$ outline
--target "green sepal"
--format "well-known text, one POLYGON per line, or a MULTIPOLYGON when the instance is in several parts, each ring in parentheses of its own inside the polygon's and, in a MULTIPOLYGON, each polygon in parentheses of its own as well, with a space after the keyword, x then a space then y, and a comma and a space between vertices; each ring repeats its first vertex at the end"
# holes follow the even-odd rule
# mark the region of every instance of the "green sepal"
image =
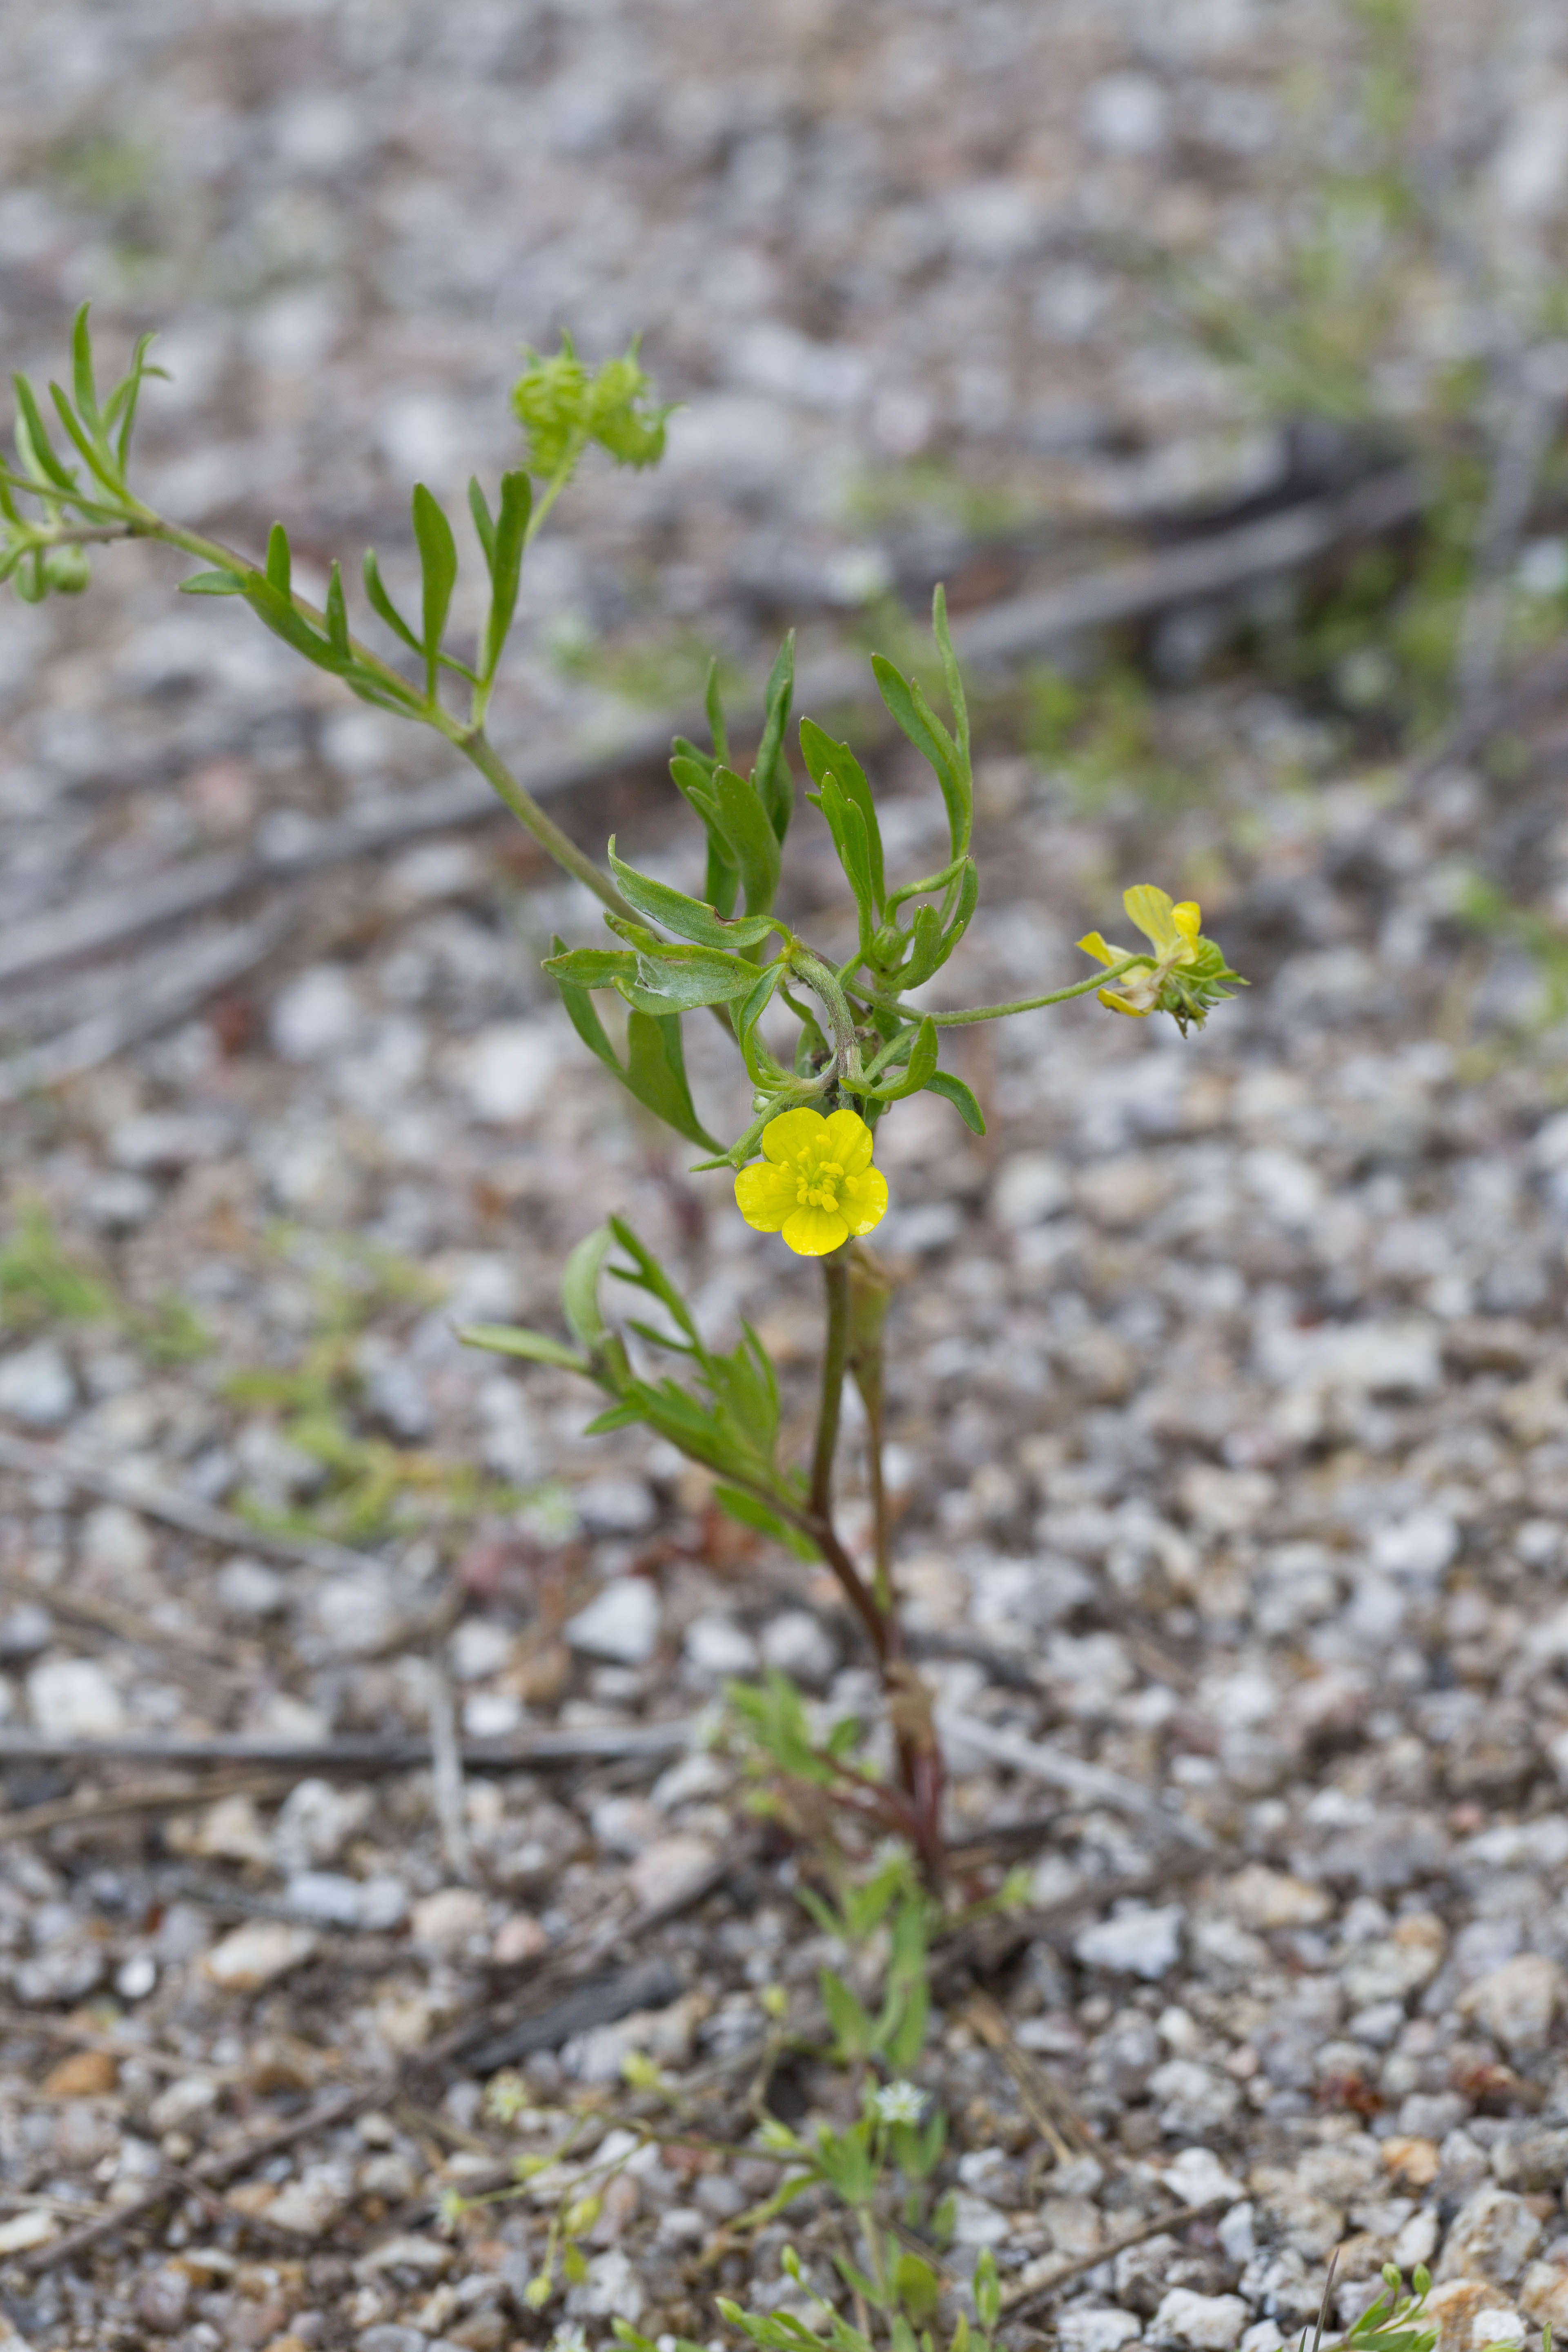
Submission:
POLYGON ((435 699, 438 656, 449 614, 458 569, 456 543, 449 521, 437 500, 425 484, 416 483, 411 499, 412 525, 421 565, 423 646, 427 668, 427 698, 435 699))
POLYGON ((777 840, 781 845, 788 829, 793 808, 794 786, 783 744, 794 690, 795 636, 792 631, 785 638, 773 666, 764 693, 764 723, 751 782, 777 840))
POLYGON ((850 2064, 861 2062, 869 2056, 873 2046, 873 2026, 871 2018, 858 1996, 837 1972, 826 1968, 819 1971, 818 1985, 823 2006, 837 2042, 835 2056, 838 2063, 850 2064))
POLYGON ((969 772, 971 747, 966 698, 961 673, 952 645, 947 614, 944 584, 938 583, 932 593, 932 630, 938 645, 954 723, 956 748, 963 772, 969 772))
POLYGON ((635 1008, 628 1014, 626 1086, 643 1105, 689 1141, 710 1152, 721 1149, 696 1115, 686 1074, 679 1016, 675 1013, 654 1015, 635 1008))
POLYGON ((12 377, 17 410, 16 442, 28 471, 44 485, 50 485, 74 495, 77 478, 59 460, 47 434, 29 380, 17 373, 12 377))
MULTIPOLYGON (((556 971, 552 972, 568 1015, 582 1042, 639 1102, 688 1140, 712 1153, 721 1149, 702 1126, 693 1106, 685 1070, 679 1014, 654 1016, 634 1009, 627 1017, 627 1062, 623 1066, 584 988, 556 971)), ((553 940, 552 963, 565 960, 565 945, 558 936, 553 940)))
POLYGON ((825 775, 820 791, 807 797, 820 809, 828 825, 842 870, 849 884, 857 904, 860 952, 868 953, 878 921, 878 906, 874 889, 868 837, 863 815, 858 804, 843 791, 833 774, 825 775))
POLYGON ((837 741, 811 719, 802 718, 798 735, 808 772, 819 792, 826 775, 833 774, 845 795, 858 807, 865 825, 873 896, 879 917, 886 897, 884 853, 873 797, 867 777, 847 743, 837 741))
POLYGON ((820 1557, 816 1546, 806 1536, 760 1498, 748 1491, 719 1483, 712 1489, 713 1501, 735 1520, 782 1543, 803 1563, 814 1562, 820 1557))
POLYGON ((898 976, 898 986, 906 990, 919 986, 934 973, 942 961, 942 927, 938 908, 927 904, 917 908, 911 921, 909 955, 898 976))
POLYGON ((531 486, 527 472, 519 468, 502 475, 500 488, 500 507, 490 544, 485 549, 491 576, 492 593, 479 673, 487 681, 493 677, 514 619, 531 509, 531 486))
POLYGON ((340 563, 334 559, 331 565, 324 609, 329 639, 334 652, 346 666, 353 657, 348 625, 346 599, 343 588, 340 563))
POLYGON ((265 577, 268 586, 276 595, 286 603, 291 602, 291 555, 286 530, 280 522, 275 522, 269 530, 265 562, 265 577))
POLYGON ((713 908, 638 872, 617 857, 613 835, 608 845, 607 860, 623 896, 641 915, 703 948, 729 950, 756 945, 775 931, 783 932, 785 927, 767 915, 749 915, 732 919, 722 916, 713 908))
POLYGON ((784 975, 787 967, 782 958, 768 965, 733 1016, 738 1042, 747 1071, 755 1085, 761 1086, 774 1082, 781 1072, 772 1055, 763 1048, 759 1055, 754 1034, 756 1027, 784 975))
POLYGON ((245 593, 245 583, 242 578, 228 571, 208 570, 191 576, 178 583, 178 592, 182 593, 214 596, 226 596, 245 593))
POLYGON ((720 762, 727 762, 729 754, 727 730, 723 712, 719 662, 715 656, 710 661, 705 689, 704 703, 711 737, 714 759, 720 762))
POLYGON ((548 1364, 590 1375, 593 1368, 583 1357, 562 1342, 522 1328, 484 1325, 458 1327, 457 1337, 464 1344, 517 1359, 548 1364))
POLYGON ((881 698, 897 724, 934 771, 946 806, 953 854, 959 856, 968 849, 973 820, 973 790, 966 760, 932 710, 918 681, 907 680, 882 655, 873 655, 872 667, 881 698))
POLYGON ((658 952, 637 953, 635 976, 617 975, 612 983, 627 1003, 639 1011, 658 1015, 737 1001, 750 994, 757 981, 756 968, 744 958, 697 946, 668 946, 660 941, 658 952))
POLYGON ((384 584, 377 558, 374 550, 367 550, 363 561, 363 572, 367 597, 374 610, 385 625, 412 651, 422 654, 423 648, 418 638, 396 608, 384 584))
POLYGON ((952 1073, 937 1071, 925 1081, 925 1088, 939 1095, 952 1103, 970 1130, 979 1137, 986 1133, 984 1118, 974 1095, 966 1084, 952 1073))
POLYGON ((769 815, 752 785, 733 770, 721 764, 715 766, 710 783, 719 829, 739 876, 748 914, 769 911, 779 883, 781 866, 779 842, 769 815))
POLYGON ((684 738, 677 737, 672 744, 671 776, 703 824, 707 846, 707 865, 704 882, 705 900, 720 917, 730 916, 740 890, 740 876, 718 821, 711 780, 718 761, 704 754, 684 738))
POLYGON ((542 962, 542 969, 559 983, 566 982, 579 989, 607 989, 614 986, 617 979, 634 976, 637 960, 630 951, 593 949, 578 949, 552 955, 542 962))
POLYGON ((598 1285, 604 1261, 616 1238, 609 1223, 597 1227, 575 1245, 566 1260, 562 1281, 563 1311, 569 1328, 582 1347, 592 1356, 602 1345, 608 1333, 598 1298, 598 1285))
POLYGON ((885 1103, 902 1099, 928 1087, 936 1072, 938 1056, 938 1037, 934 1021, 928 1015, 921 1020, 910 1046, 904 1076, 890 1084, 875 1083, 853 1090, 885 1103))

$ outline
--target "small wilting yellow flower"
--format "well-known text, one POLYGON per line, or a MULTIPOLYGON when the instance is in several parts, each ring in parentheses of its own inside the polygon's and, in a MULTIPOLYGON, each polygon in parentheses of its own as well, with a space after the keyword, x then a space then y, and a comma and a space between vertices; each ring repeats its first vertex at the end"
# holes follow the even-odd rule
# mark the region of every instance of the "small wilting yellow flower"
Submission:
MULTIPOLYGON (((1223 983, 1240 980, 1226 965, 1219 948, 1201 935, 1201 909, 1195 901, 1173 904, 1167 893, 1152 885, 1139 885, 1125 891, 1122 903, 1131 920, 1150 942, 1154 952, 1148 961, 1120 975, 1115 984, 1098 991, 1100 1002, 1129 1016, 1142 1017, 1158 1009, 1172 1013, 1184 1031, 1189 1020, 1201 1025, 1207 1009, 1229 993, 1223 983)), ((1111 945, 1096 930, 1079 940, 1078 946, 1106 965, 1117 964, 1137 951, 1111 945)))
POLYGON ((769 1122, 760 1139, 764 1159, 740 1171, 735 1182, 736 1202, 747 1223, 759 1232, 781 1233, 787 1245, 799 1255, 824 1255, 878 1225, 887 1209, 889 1195, 885 1178, 871 1164, 873 1141, 870 1130, 856 1113, 842 1108, 827 1117, 804 1105, 783 1113, 769 1122))

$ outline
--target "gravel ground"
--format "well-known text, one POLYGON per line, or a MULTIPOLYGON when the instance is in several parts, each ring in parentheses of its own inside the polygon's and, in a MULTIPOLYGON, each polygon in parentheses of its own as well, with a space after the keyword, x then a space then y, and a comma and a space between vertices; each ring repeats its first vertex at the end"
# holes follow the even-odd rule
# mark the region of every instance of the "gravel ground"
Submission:
MULTIPOLYGON (((1014 1835, 1034 1908, 990 1963, 944 1964, 927 2075, 952 2116, 959 2250, 994 2246, 1009 2292, 1083 2266, 1012 2334, 1066 2352, 1268 2352, 1335 2296, 1346 2322, 1385 2262, 1431 2261, 1447 2352, 1568 2327, 1568 1367, 1560 1339, 1568 1236, 1563 1055, 1533 970, 1456 924, 1454 870, 1475 864, 1568 907, 1561 711, 1531 728, 1506 782, 1352 770, 1337 724, 1234 676, 1166 695, 1157 710, 1163 794, 1086 803, 997 712, 980 768, 985 919, 946 974, 948 1002, 1048 984, 1128 880, 1158 878, 1199 898, 1252 990, 1198 1039, 1116 1021, 1094 1004, 963 1034, 957 1062, 990 1121, 983 1143, 931 1097, 885 1130, 893 1209, 879 1239, 902 1283, 890 1382, 901 1576, 954 1744, 957 1839, 1014 1835), (1211 1843, 997 1763, 995 1737, 1043 1743, 1153 1790, 1211 1843), (1030 2060, 1070 2105, 1076 2134, 1053 2161, 1030 2060)), ((1087 527, 1283 478, 1287 445, 1223 378, 1159 338, 1139 280, 1111 265, 1135 230, 1191 249, 1260 218, 1289 59, 1268 11, 996 5, 5 10, 0 321, 25 363, 57 365, 70 304, 166 321, 176 384, 149 414, 148 480, 186 519, 253 541, 275 509, 312 560, 371 536, 401 550, 400 502, 416 470, 447 488, 509 454, 500 394, 520 341, 568 320, 592 352, 642 328, 661 383, 686 402, 668 468, 636 484, 590 476, 539 551, 504 740, 592 740, 624 723, 637 648, 747 661, 782 616, 826 638, 868 588, 970 562, 972 602, 1061 564, 1087 527), (987 541, 956 486, 978 482, 1009 520, 987 541)), ((345 1548, 325 1569, 171 1528, 56 1472, 4 1474, 5 1721, 56 1738, 634 1736, 775 1664, 840 1709, 870 1686, 830 1587, 721 1521, 679 1460, 626 1436, 585 1444, 581 1391, 462 1349, 453 1321, 516 1318, 552 1326, 563 1252, 596 1217, 626 1213, 722 1335, 749 1315, 805 1428, 816 1304, 799 1269, 612 1097, 536 972, 552 929, 592 934, 589 905, 500 834, 429 843, 310 891, 285 948, 191 1021, 47 1097, 6 1112, 0 1430, 224 1507, 305 1517, 345 1548)), ((0 1814, 0 2305, 35 2347, 540 2344, 616 2317, 705 2339, 713 2294, 778 2302, 780 2233, 726 2227, 775 2177, 762 2162, 637 2155, 606 2196, 584 2277, 540 2313, 538 2189, 449 2226, 444 2192, 502 2177, 586 2096, 606 2133, 639 2112, 619 2063, 650 2053, 721 2134, 741 2125, 769 1986, 807 2007, 825 1956, 790 1896, 783 1855, 738 1834, 733 1766, 682 1740, 658 1753, 506 1772, 229 1773, 147 1793, 152 1766, 97 1776, 93 1818, 22 1840, 13 1818, 67 1799, 76 1776, 13 1765, 0 1814), (205 2164, 213 2180, 51 2266, 79 2225, 205 2164), (509 2033, 517 2115, 487 2101, 509 2033)), ((164 566, 120 553, 81 605, 0 614, 6 922, 246 841, 307 842, 322 811, 364 808, 445 772, 373 714, 341 706, 239 614, 172 609, 164 566)), ((1430 11, 1437 116, 1487 131, 1484 221, 1527 245, 1548 236, 1568 166, 1568 47, 1556 11, 1430 11)), ((169 949, 6 1000, 13 1037, 41 1034, 130 987, 169 949)), ((635 778, 614 799, 626 843, 691 881, 664 794, 635 778)), ((808 814, 792 838, 788 908, 826 947, 834 875, 808 814)), ((883 760, 889 838, 912 871, 941 811, 920 773, 883 760)), ((723 1061, 692 1044, 700 1098, 732 1124, 723 1061)), ((780 2098, 832 2106, 834 2078, 809 2064, 780 2098)), ((1289 28, 1332 61, 1332 12, 1289 28)))

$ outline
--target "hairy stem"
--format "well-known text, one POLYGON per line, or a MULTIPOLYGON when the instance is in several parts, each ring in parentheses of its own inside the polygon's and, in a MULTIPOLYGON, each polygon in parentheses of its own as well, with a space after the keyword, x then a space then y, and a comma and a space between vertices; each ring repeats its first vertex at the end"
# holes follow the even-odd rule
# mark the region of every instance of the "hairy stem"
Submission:
POLYGON ((1129 956, 1068 987, 1026 1000, 957 1011, 925 1013, 921 1009, 868 991, 860 991, 872 1004, 912 1021, 931 1018, 938 1027, 966 1025, 1039 1009, 1097 992, 1135 967, 1151 965, 1155 959, 1146 953, 1129 956))
POLYGON ((591 891, 611 911, 627 919, 636 920, 634 911, 621 897, 612 881, 571 839, 520 782, 496 751, 481 730, 458 738, 458 747, 486 780, 507 808, 564 870, 591 891))
POLYGON ((822 1259, 826 1307, 826 1328, 810 1495, 810 1507, 814 1515, 826 1521, 831 1518, 833 1470, 839 1428, 843 1384, 848 1359, 850 1282, 845 1252, 841 1247, 822 1259))
MULTIPOLYGON (((563 870, 585 887, 612 911, 631 920, 636 918, 609 878, 570 838, 517 780, 479 728, 467 728, 435 703, 423 709, 409 708, 407 716, 422 719, 453 744, 480 772, 508 809, 563 870)), ((115 535, 148 538, 170 546, 218 568, 243 576, 258 568, 224 543, 169 522, 149 509, 139 509, 115 535)), ((406 697, 409 687, 398 672, 356 638, 350 637, 355 658, 385 679, 395 697, 406 697)), ((324 628, 326 616, 306 599, 295 593, 290 600, 302 617, 324 628)))

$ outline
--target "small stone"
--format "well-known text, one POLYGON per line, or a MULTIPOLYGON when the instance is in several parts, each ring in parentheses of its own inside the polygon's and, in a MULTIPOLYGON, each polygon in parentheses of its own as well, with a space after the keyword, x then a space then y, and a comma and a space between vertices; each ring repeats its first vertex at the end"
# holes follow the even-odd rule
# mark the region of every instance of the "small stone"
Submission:
POLYGON ((1183 2347, 1183 2352, 1232 2352, 1251 2315, 1239 2295, 1226 2294, 1213 2296, 1177 2287, 1163 2295, 1149 2332, 1152 2345, 1183 2347))
POLYGON ((808 1689, 820 1690, 830 1682, 840 1663, 838 1647, 828 1631, 812 1612, 803 1610, 786 1610, 772 1619, 763 1630, 760 1645, 763 1664, 770 1671, 781 1674, 808 1689))
POLYGON ((483 1124, 504 1127, 523 1121, 542 1104, 560 1059, 556 1037, 535 1022, 517 1021, 492 1024, 454 1050, 449 1057, 453 1074, 473 1116, 483 1124))
POLYGON ((1179 1959, 1183 1908, 1179 1904, 1157 1907, 1130 1906, 1107 1920, 1082 1930, 1074 1941, 1074 1955, 1082 1965, 1135 1976, 1152 1983, 1168 1972, 1179 1959))
POLYGON ((317 1937, 310 1928, 286 1922, 260 1919, 250 1921, 233 1931, 205 1955, 202 1966, 210 1981, 224 1990, 243 1993, 256 1992, 311 1958, 317 1947, 317 1937))
POLYGON ((1439 2147, 1433 2138, 1402 2132, 1380 2143, 1383 2162, 1395 2179, 1414 2188, 1426 2188, 1436 2177, 1441 2162, 1439 2147))
POLYGON ((642 1666, 652 1657, 658 1641, 660 1611, 658 1591, 647 1579, 625 1575, 609 1580, 588 1604, 564 1623, 564 1636, 572 1647, 593 1656, 629 1667, 642 1666))
POLYGON ((757 1668, 758 1650, 752 1637, 731 1619, 717 1612, 707 1612, 691 1621, 687 1629, 682 1648, 685 1664, 695 1675, 716 1679, 753 1675, 757 1668))
POLYGON ((416 1944, 428 1951, 454 1955, 480 1943, 488 1943, 488 1906, 482 1895, 471 1888, 449 1885, 424 1897, 414 1906, 410 1928, 416 1944))
POLYGON ((44 2098, 62 2100, 104 2096, 115 2090, 119 2062, 108 2052, 84 2049, 65 2058, 51 2069, 40 2088, 44 2098))
POLYGON ((965 2248, 983 2249, 1003 2244, 1011 2234, 1011 2225, 1006 2213, 988 2200, 963 2189, 951 2191, 952 2242, 965 2248))
POLYGON ((991 1212, 997 1223, 1009 1231, 1022 1231, 1043 1222, 1068 1205, 1072 1197, 1071 1180, 1062 1162, 1051 1154, 1038 1150, 1012 1153, 1001 1162, 992 1189, 991 1212))
POLYGON ((1142 2322, 1135 2314, 1112 2306, 1079 2305, 1061 2312, 1058 2321, 1057 2333, 1060 2352, 1116 2352, 1142 2333, 1142 2322))
POLYGON ((615 2246, 597 2255, 590 2263, 585 2279, 568 2292, 567 2311, 574 2317, 619 2318, 634 2327, 645 2309, 645 2292, 637 2270, 624 2251, 615 2246))
POLYGON ((1544 2046, 1553 2021, 1563 2006, 1568 1981, 1559 1962, 1537 1954, 1521 1954, 1489 1972, 1468 1990, 1460 2001, 1461 2012, 1476 2017, 1514 2058, 1531 2054, 1544 2046))
POLYGON ((167 2263, 144 2274, 138 2285, 134 2300, 135 2313, 143 2325, 158 2334, 172 2335, 184 2328, 193 2291, 193 2283, 184 2271, 167 2263))
POLYGON ((235 1555, 226 1561, 217 1572, 213 1588, 219 1605, 226 1615, 241 1623, 260 1622, 281 1613, 287 1602, 288 1586, 279 1572, 248 1555, 235 1555))
POLYGON ((1227 2076, 1194 2060, 1175 2057, 1158 2068, 1150 2079, 1149 2088, 1163 2131, 1194 2140, 1227 2128, 1241 2105, 1240 2086, 1227 2076))
POLYGON ((1184 2205, 1205 2204, 1226 2199, 1235 2201, 1245 2198, 1245 2188, 1208 2148, 1194 2147, 1182 2149, 1166 2168, 1165 2183, 1184 2205))
POLYGON ((1266 1932, 1321 1923, 1332 1912, 1332 1898, 1322 1889, 1288 1873, 1256 1864, 1247 1865, 1230 1878, 1226 1890, 1229 1906, 1242 1925, 1256 1931, 1266 1932))
POLYGON ((718 1849, 706 1838, 685 1832, 678 1832, 657 1840, 635 1858, 627 1872, 627 1882, 643 1915, 664 1913, 690 1898, 712 1875, 719 1859, 718 1849))
POLYGON ((1483 2187, 1468 2198, 1450 2227, 1435 2275, 1441 2281, 1479 2279, 1504 2285, 1517 2279, 1542 2241, 1542 2224, 1521 2197, 1495 2187, 1483 2187))
POLYGON ((58 1427, 68 1418, 77 1402, 77 1382, 64 1353, 53 1341, 40 1340, 0 1359, 0 1416, 8 1416, 29 1427, 46 1429, 58 1427))
POLYGON ((1435 2285, 1428 2299, 1426 2318, 1438 2331, 1436 2352, 1481 2352, 1488 2340, 1476 2325, 1482 2312, 1489 2313, 1497 2307, 1497 2288, 1491 2282, 1479 2278, 1460 2277, 1435 2285))
POLYGON ((47 2243, 58 2233, 59 2223, 52 2213, 33 2208, 0 2224, 0 2258, 8 2257, 47 2243))
POLYGON ((179 2078, 161 2093, 148 2109, 148 2120, 153 2129, 161 2136, 170 2132, 185 2130, 194 2121, 214 2111, 219 2097, 217 2085, 207 2076, 194 2074, 179 2078))
POLYGON ((380 2323, 363 2330, 354 2338, 356 2352, 426 2352, 429 2340, 423 2331, 414 2326, 393 2323, 380 2323))
POLYGON ((300 2178, 284 2183, 268 2210, 268 2222, 310 2238, 321 2237, 342 2211, 347 2201, 346 2184, 337 2167, 318 2166, 308 2168, 300 2178))
POLYGON ((362 1881, 340 1873, 308 1871, 292 1874, 287 1881, 284 1897, 290 1908, 313 1922, 369 1932, 386 1932, 400 1924, 408 1912, 409 1894, 405 1882, 392 1874, 377 1874, 362 1881))
POLYGON ((1518 2290, 1519 2307, 1538 2326, 1552 2326, 1554 2343, 1568 2328, 1568 2270, 1556 2262, 1533 2261, 1527 2266, 1518 2290))
POLYGON ((516 1913, 504 1920, 496 1933, 491 1948, 491 1961, 500 1966, 521 1966, 542 1957, 550 1948, 550 1936, 538 1920, 528 1913, 516 1913))
POLYGON ((104 1504, 89 1513, 82 1526, 81 1549, 84 1561, 108 1580, 133 1580, 150 1570, 155 1555, 155 1541, 143 1517, 119 1505, 104 1504))
POLYGON ((46 1658, 34 1666, 26 1677, 27 1701, 35 1727, 47 1738, 79 1740, 104 1740, 118 1737, 125 1728, 125 1712, 120 1693, 103 1667, 96 1660, 46 1658))
POLYGON ((312 1777, 294 1785, 273 1823, 273 1840, 279 1861, 290 1871, 328 1864, 337 1860, 350 1839, 365 1824, 375 1805, 373 1790, 361 1787, 340 1787, 312 1777))
POLYGON ((1500 2186, 1525 2194, 1535 2193, 1559 2194, 1568 2178, 1568 2128, 1532 2122, 1509 2126, 1490 2148, 1491 2168, 1500 2186))
MULTIPOLYGON (((444 2275, 455 2258, 455 2248, 428 2236, 417 2233, 404 2233, 385 2241, 360 2258, 355 2267, 360 2277, 372 2277, 380 2273, 404 2269, 432 2279, 444 2275)), ((357 2341, 362 2347, 366 2338, 362 2335, 357 2341)))
POLYGON ((1478 2344, 1505 2347, 1505 2352, 1519 2352, 1527 2334, 1526 2323, 1521 2315, 1508 2305, 1496 2305, 1478 2311, 1473 2323, 1473 2332, 1478 2344))
POLYGON ((175 1851, 205 1859, 256 1863, 269 1866, 273 1859, 273 1841, 252 1796, 237 1793, 218 1801, 192 1820, 172 1823, 168 1840, 175 1851))
POLYGON ((269 1026, 274 1049, 284 1061, 301 1065, 332 1056, 350 1044, 359 1031, 363 1014, 352 977, 340 965, 318 965, 299 974, 279 992, 273 1004, 269 1026))

